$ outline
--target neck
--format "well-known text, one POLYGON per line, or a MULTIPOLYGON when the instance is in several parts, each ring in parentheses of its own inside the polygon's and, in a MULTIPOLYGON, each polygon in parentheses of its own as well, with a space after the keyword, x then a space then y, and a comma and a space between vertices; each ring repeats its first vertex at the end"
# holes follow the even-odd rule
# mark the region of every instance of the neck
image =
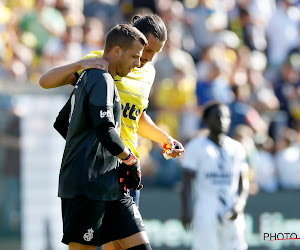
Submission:
POLYGON ((104 51, 103 57, 101 57, 109 63, 108 72, 112 75, 113 79, 117 74, 116 73, 116 68, 115 64, 114 64, 112 59, 111 56, 104 51))
POLYGON ((226 135, 222 133, 220 134, 215 134, 210 131, 210 133, 208 137, 208 138, 218 145, 221 146, 224 140, 225 136, 226 135))

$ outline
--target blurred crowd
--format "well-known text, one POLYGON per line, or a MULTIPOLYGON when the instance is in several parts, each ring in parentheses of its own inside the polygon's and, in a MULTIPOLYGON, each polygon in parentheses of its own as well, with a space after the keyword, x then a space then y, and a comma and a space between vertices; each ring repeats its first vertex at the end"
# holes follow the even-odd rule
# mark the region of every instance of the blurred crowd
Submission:
MULTIPOLYGON (((295 0, 0 0, 0 56, 1 60, 0 81, 10 85, 16 82, 37 86, 39 77, 50 68, 75 61, 92 51, 103 49, 106 32, 117 23, 128 22, 135 13, 157 13, 162 17, 168 28, 168 40, 162 52, 157 55, 153 63, 156 69, 156 77, 150 98, 150 104, 148 112, 159 125, 184 144, 194 137, 205 131, 201 121, 203 105, 212 100, 217 100, 225 103, 230 107, 232 114, 232 124, 229 135, 238 140, 245 146, 251 171, 249 175, 252 194, 261 191, 274 192, 280 189, 300 189, 300 0, 295 0)), ((141 138, 139 149, 141 155, 145 186, 174 187, 180 182, 180 159, 166 161, 163 157, 159 146, 141 138)))

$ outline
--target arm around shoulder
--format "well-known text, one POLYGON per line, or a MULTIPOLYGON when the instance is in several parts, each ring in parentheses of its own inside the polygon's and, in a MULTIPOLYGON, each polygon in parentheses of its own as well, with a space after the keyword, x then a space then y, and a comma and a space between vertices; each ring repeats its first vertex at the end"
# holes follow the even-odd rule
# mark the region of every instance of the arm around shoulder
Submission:
POLYGON ((159 143, 163 146, 166 144, 172 145, 176 145, 175 144, 179 146, 179 149, 174 149, 172 152, 171 157, 174 158, 181 155, 184 151, 184 148, 181 143, 173 138, 167 133, 158 127, 147 113, 144 111, 141 116, 140 121, 139 119, 138 129, 137 133, 141 136, 151 140, 155 142, 159 143))
POLYGON ((70 84, 75 83, 77 79, 75 75, 76 72, 81 69, 81 65, 80 62, 75 62, 77 63, 74 63, 62 66, 55 67, 51 69, 41 76, 40 80, 39 81, 40 86, 46 89, 54 88, 70 84))

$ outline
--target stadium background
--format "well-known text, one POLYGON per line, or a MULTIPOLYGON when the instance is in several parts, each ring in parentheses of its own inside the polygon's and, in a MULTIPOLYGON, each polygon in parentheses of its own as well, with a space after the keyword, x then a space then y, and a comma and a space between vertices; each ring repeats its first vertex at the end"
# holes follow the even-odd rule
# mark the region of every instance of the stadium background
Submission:
MULTIPOLYGON (((294 0, 84 0, 0 0, 0 7, 0 182, 0 250, 48 250, 67 249, 60 243, 61 235, 60 207, 57 195, 57 180, 64 142, 54 130, 52 126, 55 117, 72 89, 68 86, 52 90, 44 90, 38 84, 39 77, 52 67, 75 61, 91 51, 103 49, 106 31, 116 24, 129 20, 134 13, 145 12, 158 13, 165 21, 169 30, 169 38, 164 49, 153 61, 157 72, 150 98, 149 113, 157 123, 184 144, 199 133, 202 107, 208 100, 220 100, 230 105, 234 118, 230 134, 236 136, 246 148, 250 168, 249 179, 251 183, 250 195, 246 210, 246 236, 250 249, 299 249, 300 240, 270 242, 263 239, 264 233, 297 233, 300 238, 300 189, 300 90, 299 86, 300 56, 300 1, 294 0)), ((154 250, 189 249, 193 232, 185 232, 180 222, 180 160, 164 160, 159 146, 141 138, 139 148, 142 160, 144 187, 140 207, 154 250)))

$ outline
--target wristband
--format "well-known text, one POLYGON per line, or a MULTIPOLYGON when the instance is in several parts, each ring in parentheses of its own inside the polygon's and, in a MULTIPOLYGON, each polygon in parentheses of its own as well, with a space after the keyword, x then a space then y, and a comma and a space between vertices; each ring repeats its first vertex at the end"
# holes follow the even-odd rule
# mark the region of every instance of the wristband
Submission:
POLYGON ((137 161, 136 157, 130 152, 129 156, 125 159, 124 160, 120 160, 127 165, 130 165, 128 166, 134 165, 137 161))

